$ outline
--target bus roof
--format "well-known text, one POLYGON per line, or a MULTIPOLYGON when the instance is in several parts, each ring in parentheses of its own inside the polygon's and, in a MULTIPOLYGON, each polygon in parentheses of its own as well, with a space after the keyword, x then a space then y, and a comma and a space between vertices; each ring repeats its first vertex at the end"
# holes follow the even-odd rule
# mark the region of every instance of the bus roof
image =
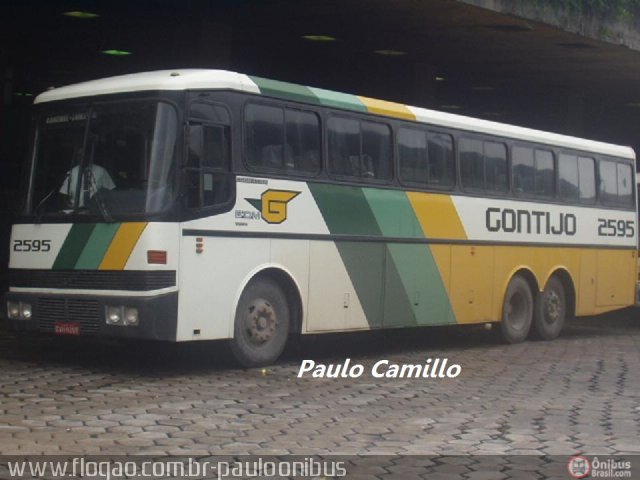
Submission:
POLYGON ((218 89, 233 90, 344 109, 382 115, 462 130, 505 137, 520 140, 631 159, 635 159, 635 152, 629 147, 621 146, 521 127, 396 103, 283 82, 222 70, 192 69, 154 71, 118 76, 90 81, 53 89, 36 96, 35 103, 41 103, 81 97, 131 92, 203 89, 218 89))

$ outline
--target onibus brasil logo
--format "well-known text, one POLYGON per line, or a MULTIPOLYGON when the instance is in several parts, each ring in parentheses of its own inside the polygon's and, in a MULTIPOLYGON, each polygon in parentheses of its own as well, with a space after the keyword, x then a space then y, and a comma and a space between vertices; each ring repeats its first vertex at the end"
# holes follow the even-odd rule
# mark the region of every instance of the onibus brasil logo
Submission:
POLYGON ((269 189, 263 192, 260 199, 246 199, 251 205, 259 211, 263 220, 270 224, 282 224, 287 218, 287 204, 302 192, 294 191, 269 189))

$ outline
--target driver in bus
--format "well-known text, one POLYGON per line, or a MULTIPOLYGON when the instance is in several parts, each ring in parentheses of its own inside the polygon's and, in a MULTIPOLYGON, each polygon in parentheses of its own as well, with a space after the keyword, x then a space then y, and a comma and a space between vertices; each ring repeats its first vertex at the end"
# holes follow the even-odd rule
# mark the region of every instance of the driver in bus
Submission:
MULTIPOLYGON (((102 166, 92 163, 89 170, 85 169, 83 177, 81 181, 81 193, 79 201, 79 207, 84 207, 97 191, 102 188, 110 190, 114 189, 116 186, 107 170, 102 166), (88 189, 86 185, 88 179, 88 189)), ((75 200, 76 189, 78 184, 78 176, 80 169, 79 161, 81 154, 81 149, 77 148, 74 152, 73 156, 75 165, 68 171, 59 191, 62 195, 66 196, 68 204, 72 206, 75 200)))

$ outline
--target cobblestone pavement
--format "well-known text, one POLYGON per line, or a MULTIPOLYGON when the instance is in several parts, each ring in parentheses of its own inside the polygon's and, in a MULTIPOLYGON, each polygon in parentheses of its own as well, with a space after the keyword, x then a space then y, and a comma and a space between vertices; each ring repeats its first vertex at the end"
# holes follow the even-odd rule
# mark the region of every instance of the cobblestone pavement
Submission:
POLYGON ((495 341, 492 332, 471 328, 443 328, 319 337, 304 342, 299 352, 288 352, 278 365, 265 369, 241 370, 232 365, 220 342, 184 345, 66 341, 56 338, 19 338, 0 332, 0 454, 145 454, 154 455, 263 454, 493 454, 640 454, 640 312, 632 309, 613 315, 572 321, 558 340, 507 346, 495 341), (462 366, 462 373, 455 379, 376 379, 366 373, 359 378, 320 379, 296 376, 302 358, 327 363, 343 362, 346 357, 368 368, 377 361, 423 364, 426 358, 445 358, 462 366))

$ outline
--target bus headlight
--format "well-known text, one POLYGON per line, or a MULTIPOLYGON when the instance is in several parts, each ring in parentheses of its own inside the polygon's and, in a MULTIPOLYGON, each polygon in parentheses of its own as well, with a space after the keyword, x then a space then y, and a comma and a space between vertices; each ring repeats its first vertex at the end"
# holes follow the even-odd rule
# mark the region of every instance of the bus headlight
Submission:
POLYGON ((20 304, 19 302, 11 301, 7 301, 7 315, 9 319, 19 319, 20 317, 20 304))
POLYGON ((138 309, 134 307, 125 307, 124 322, 123 322, 125 326, 136 326, 139 324, 138 309))
POLYGON ((107 325, 118 325, 122 323, 122 306, 106 306, 105 310, 105 314, 106 318, 105 320, 107 325))
POLYGON ((20 302, 20 316, 22 319, 29 320, 32 318, 32 305, 29 303, 24 302, 20 302))
POLYGON ((132 326, 139 326, 139 313, 138 308, 121 305, 107 305, 105 308, 105 321, 107 325, 132 326))

